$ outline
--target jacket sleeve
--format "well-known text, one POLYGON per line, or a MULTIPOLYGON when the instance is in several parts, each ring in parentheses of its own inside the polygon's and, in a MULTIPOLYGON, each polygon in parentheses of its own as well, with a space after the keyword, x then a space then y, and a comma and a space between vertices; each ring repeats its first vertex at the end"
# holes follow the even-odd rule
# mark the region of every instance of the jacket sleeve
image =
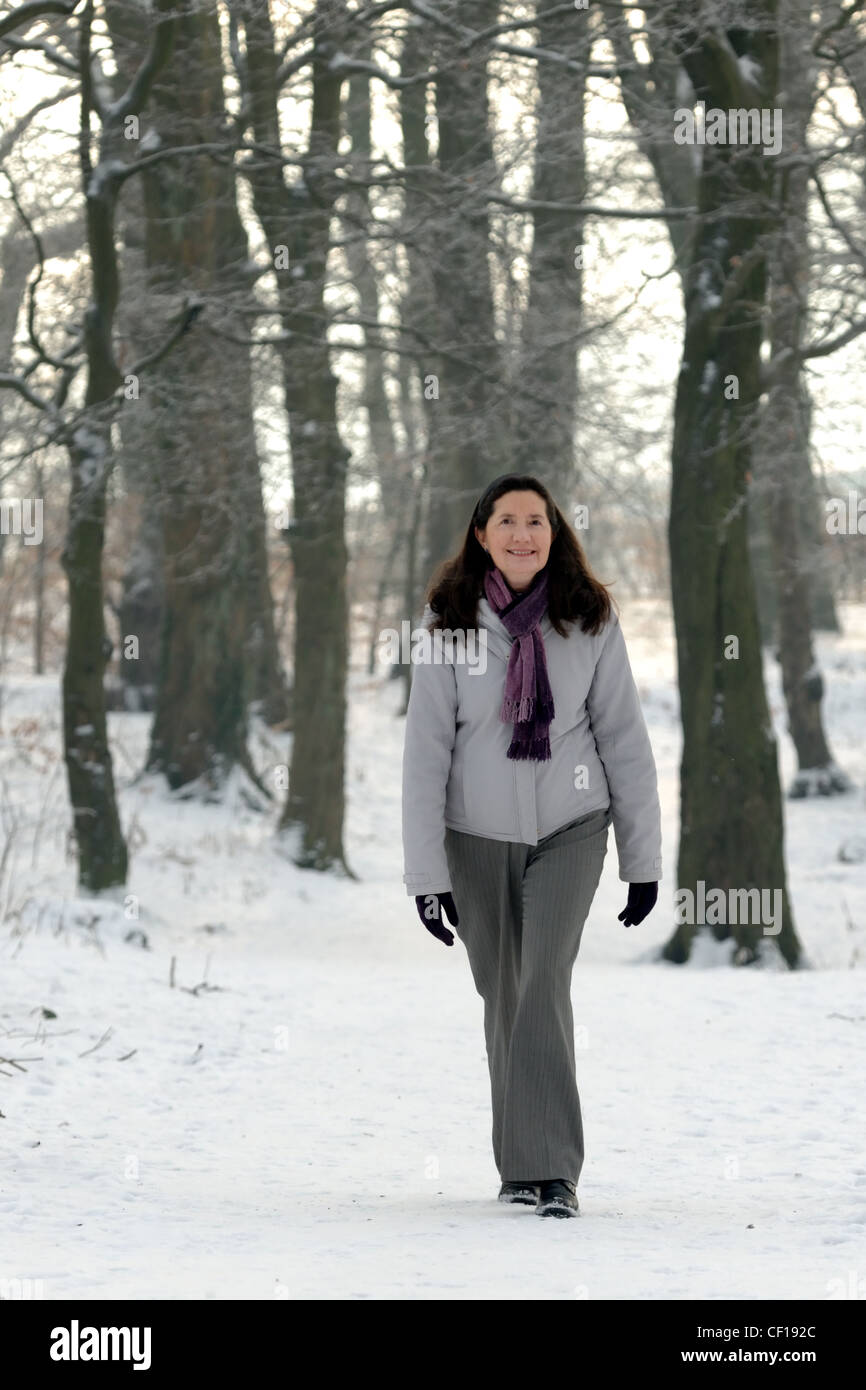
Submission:
POLYGON ((618 854, 620 880, 627 882, 649 882, 661 879, 661 820, 656 769, 650 741, 618 616, 612 612, 587 699, 587 709, 599 754, 605 769, 610 792, 612 817, 618 854))
POLYGON ((453 663, 427 661, 414 665, 406 719, 402 772, 402 819, 404 862, 404 882, 410 897, 452 891, 445 849, 445 802, 456 730, 457 689, 453 663))

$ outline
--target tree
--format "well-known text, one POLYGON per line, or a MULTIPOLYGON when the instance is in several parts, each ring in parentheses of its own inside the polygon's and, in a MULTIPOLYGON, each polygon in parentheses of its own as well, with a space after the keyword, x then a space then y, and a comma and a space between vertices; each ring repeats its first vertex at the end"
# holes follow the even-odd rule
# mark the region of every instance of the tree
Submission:
MULTIPOLYGON (((781 929, 773 939, 789 967, 797 964, 800 954, 787 891, 777 751, 764 690, 756 601, 747 548, 746 514, 755 414, 760 400, 762 317, 766 300, 768 237, 771 227, 772 161, 758 144, 719 143, 702 146, 698 188, 699 226, 686 281, 686 328, 675 402, 669 542, 684 742, 681 766, 681 826, 677 883, 694 892, 700 880, 727 894, 734 888, 778 890, 782 901, 781 929)), ((738 27, 723 31, 708 18, 695 24, 665 5, 661 13, 671 41, 691 80, 696 99, 713 109, 773 109, 777 89, 778 31, 775 0, 762 0, 737 10, 738 27)), ((718 939, 734 935, 737 963, 757 958, 763 926, 752 922, 712 926, 718 939)), ((668 960, 685 960, 696 925, 682 922, 664 950, 668 960)))
POLYGON ((342 66, 335 62, 350 17, 343 0, 318 0, 310 17, 312 97, 308 147, 300 158, 301 180, 289 188, 284 179, 279 117, 280 68, 269 6, 259 0, 231 0, 245 119, 253 134, 256 152, 241 165, 249 178, 255 211, 271 250, 276 275, 282 331, 277 340, 290 431, 294 512, 288 532, 295 580, 294 733, 288 792, 280 823, 282 837, 293 840, 292 852, 299 865, 320 869, 346 866, 342 842, 348 625, 346 585, 345 494, 349 452, 341 439, 337 416, 336 378, 331 369, 324 299, 331 218, 340 186, 335 174, 341 123, 342 66))
MULTIPOLYGON (((452 552, 465 529, 468 510, 490 480, 510 468, 510 448, 507 431, 507 398, 500 345, 497 340, 489 258, 490 240, 488 195, 498 181, 491 139, 488 85, 489 43, 477 42, 465 56, 453 52, 458 6, 455 0, 447 0, 437 8, 444 30, 437 31, 435 84, 438 133, 438 177, 432 281, 439 309, 436 322, 442 349, 439 381, 426 383, 435 400, 437 413, 435 470, 430 479, 426 572, 452 552)), ((496 26, 499 0, 476 0, 472 13, 473 23, 482 34, 496 26)))
MULTIPOLYGON (((111 100, 92 46, 94 0, 86 0, 78 20, 78 70, 81 92, 79 156, 84 202, 90 297, 82 326, 63 353, 52 352, 41 336, 35 302, 28 321, 30 358, 17 372, 0 373, 0 386, 14 391, 41 415, 47 441, 65 445, 71 464, 67 533, 62 559, 68 582, 69 618, 63 680, 64 752, 78 855, 79 885, 93 892, 125 883, 128 855, 118 816, 106 721, 103 673, 111 650, 104 624, 102 565, 108 483, 115 461, 112 426, 124 401, 125 378, 116 357, 113 332, 120 294, 115 227, 118 198, 123 184, 140 167, 123 159, 125 120, 142 112, 156 77, 169 58, 173 33, 172 0, 158 0, 147 47, 121 97, 111 100), (82 404, 76 408, 69 401, 70 387, 81 369, 86 377, 82 404), (37 390, 29 383, 37 367, 54 378, 51 392, 37 390), (97 157, 95 161, 90 121, 98 121, 97 157)), ((136 379, 162 361, 188 332, 200 306, 184 302, 154 350, 129 366, 136 379)), ((17 210, 34 239, 41 268, 45 256, 41 241, 16 197, 17 210)), ((43 13, 71 13, 77 5, 43 6, 43 13)))
MULTIPOLYGON (((785 0, 785 24, 782 32, 780 85, 785 94, 782 154, 790 158, 777 177, 778 219, 768 248, 769 390, 760 416, 756 446, 758 486, 772 552, 776 594, 777 645, 790 731, 797 752, 799 769, 789 792, 793 797, 851 790, 852 783, 833 760, 822 718, 823 681, 814 652, 811 616, 814 573, 803 548, 803 491, 812 502, 809 453, 810 409, 803 368, 809 280, 808 215, 810 172, 807 154, 807 129, 814 89, 811 9, 806 0, 785 0)), ((814 528, 816 508, 809 517, 814 528)))
POLYGON ((576 482, 574 451, 578 399, 577 354, 583 326, 583 225, 570 210, 560 210, 556 205, 580 204, 586 197, 584 138, 584 98, 591 40, 589 13, 548 6, 543 0, 536 8, 537 39, 541 50, 560 53, 572 61, 567 64, 539 63, 537 127, 534 148, 532 231, 527 304, 523 320, 519 375, 522 391, 515 415, 515 467, 529 472, 540 471, 557 496, 572 501, 576 482))
MULTIPOLYGON (((762 641, 774 643, 786 672, 784 683, 790 729, 803 767, 826 769, 794 782, 795 791, 809 785, 841 791, 848 779, 834 766, 820 729, 822 684, 812 650, 811 633, 802 616, 809 613, 814 625, 837 628, 826 566, 817 540, 819 517, 809 446, 809 416, 806 406, 803 329, 805 323, 809 265, 806 231, 806 204, 810 168, 805 156, 805 132, 815 93, 816 67, 794 53, 811 45, 812 34, 798 17, 796 0, 785 0, 786 68, 783 81, 785 153, 800 148, 800 163, 792 162, 781 182, 789 226, 767 256, 773 271, 770 336, 778 347, 774 367, 786 375, 766 407, 755 413, 754 465, 747 518, 750 562, 754 572, 762 641), (779 450, 779 441, 788 436, 790 403, 795 401, 797 447, 779 450), (799 305, 795 343, 779 341, 794 328, 789 309, 799 305), (783 606, 788 616, 779 630, 779 612, 783 606), (798 213, 793 207, 795 197, 803 203, 798 213)), ((640 37, 650 61, 639 61, 628 17, 605 12, 606 31, 615 52, 624 105, 639 137, 638 146, 652 165, 667 208, 691 206, 697 200, 695 147, 671 141, 671 111, 696 102, 687 67, 681 64, 666 27, 651 25, 640 37)), ((685 295, 687 271, 694 253, 695 222, 672 219, 666 223, 685 295)))

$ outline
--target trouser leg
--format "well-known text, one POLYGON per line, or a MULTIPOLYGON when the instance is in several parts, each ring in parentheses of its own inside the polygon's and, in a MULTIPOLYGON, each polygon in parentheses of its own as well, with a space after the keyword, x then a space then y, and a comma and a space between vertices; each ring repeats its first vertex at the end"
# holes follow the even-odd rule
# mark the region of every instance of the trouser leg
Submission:
POLYGON ((518 997, 511 1028, 502 1102, 501 1171, 502 1180, 566 1178, 578 1183, 584 1157, 582 1118, 576 1078, 571 980, 585 921, 598 885, 606 852, 610 810, 591 814, 529 849, 522 885, 522 937, 518 997))
MULTIPOLYGON (((445 844, 459 924, 454 930, 464 944, 477 991, 484 1003, 484 1026, 492 1105, 492 1143, 495 1163, 501 1174, 502 1139, 509 1045, 518 1000, 521 952, 521 911, 524 870, 528 847, 515 843, 492 840, 447 829, 445 844)), ((519 1173, 518 1179, 532 1178, 532 1173, 519 1173)))

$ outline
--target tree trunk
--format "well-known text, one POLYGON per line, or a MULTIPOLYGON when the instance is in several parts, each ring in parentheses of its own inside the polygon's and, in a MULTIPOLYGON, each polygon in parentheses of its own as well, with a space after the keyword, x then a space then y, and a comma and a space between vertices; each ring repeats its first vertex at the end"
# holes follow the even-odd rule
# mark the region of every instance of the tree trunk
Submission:
MULTIPOLYGON (((124 709, 152 712, 156 706, 162 626, 164 618, 164 562, 162 524, 153 489, 141 495, 142 504, 124 572, 119 617, 121 642, 120 671, 124 709), (136 638, 136 652, 127 653, 123 647, 130 637, 136 638)), ((128 448, 129 440, 124 435, 124 453, 128 448)))
MULTIPOLYGON (((423 595, 431 570, 442 557, 429 547, 424 554, 425 522, 430 503, 430 483, 438 467, 439 403, 426 387, 429 378, 441 379, 442 363, 436 347, 443 341, 443 330, 431 266, 437 251, 429 214, 436 173, 432 170, 427 128, 428 84, 418 82, 401 88, 398 95, 404 166, 410 171, 404 178, 402 232, 408 267, 407 283, 400 305, 400 324, 409 331, 409 341, 424 349, 400 368, 401 406, 405 432, 410 443, 409 518, 403 570, 403 614, 413 622, 423 614, 423 595), (412 389, 413 375, 417 380, 420 410, 416 410, 412 389)), ((406 27, 401 54, 401 72, 404 77, 424 71, 433 35, 428 19, 416 16, 413 24, 406 27)), ((401 662, 403 689, 402 715, 406 713, 411 687, 413 664, 408 660, 401 662)))
MULTIPOLYGON (((393 480, 397 446, 385 384, 387 377, 385 355, 377 345, 378 331, 362 327, 367 346, 363 359, 363 402, 367 416, 371 450, 383 490, 393 480)), ((356 186, 345 198, 346 234, 345 253, 359 303, 359 312, 366 323, 378 324, 380 310, 378 277, 369 256, 365 232, 371 215, 367 190, 356 186)), ((359 180, 369 176, 371 152, 370 76, 363 73, 353 75, 348 84, 346 107, 346 132, 351 142, 353 175, 359 180)), ((372 36, 368 31, 359 35, 353 46, 353 53, 361 61, 372 61, 372 36)))
MULTIPOLYGON (((33 637, 34 673, 40 675, 44 673, 45 645, 45 592, 46 544, 44 536, 42 542, 37 546, 34 564, 34 628, 33 637)), ((37 463, 34 469, 34 498, 44 499, 44 470, 41 463, 37 463)))
MULTIPOLYGON (((94 893, 124 883, 127 875, 128 855, 119 820, 108 740, 103 682, 110 646, 104 625, 102 563, 104 545, 106 489, 112 461, 109 430, 80 425, 70 450, 71 476, 67 537, 61 560, 68 579, 69 614, 66 655, 62 682, 65 761, 78 855, 79 886, 94 893)), ((88 393, 88 405, 111 394, 111 385, 93 380, 88 393)))
MULTIPOLYGON (((791 164, 779 177, 780 220, 769 250, 770 388, 761 420, 756 450, 758 483, 764 495, 764 511, 771 544, 777 595, 778 651, 790 733, 796 747, 799 769, 788 794, 796 797, 850 790, 851 782, 834 763, 822 722, 823 681, 814 651, 811 628, 812 575, 805 559, 801 531, 804 509, 801 503, 802 480, 809 477, 809 404, 799 356, 803 346, 809 282, 808 218, 809 170, 805 164, 791 164)), ((789 157, 804 152, 815 77, 808 71, 812 37, 811 8, 807 0, 786 0, 784 32, 781 43, 781 89, 786 93, 782 154, 789 157)))
MULTIPOLYGON (((825 526, 826 514, 821 503, 812 464, 812 450, 798 451, 795 461, 801 470, 797 491, 800 510, 799 526, 803 559, 810 580, 809 587, 811 623, 813 631, 842 632, 836 607, 834 570, 825 526)), ((805 427, 807 441, 811 438, 810 410, 804 376, 801 372, 807 417, 805 427)))
MULTIPOLYGON (((487 61, 490 49, 478 43, 464 59, 455 57, 452 36, 438 39, 436 93, 439 139, 438 166, 441 176, 437 204, 433 281, 438 304, 442 354, 437 396, 437 446, 435 472, 431 475, 427 570, 453 552, 465 532, 476 497, 496 475, 509 471, 513 457, 507 431, 507 391, 503 383, 500 348, 497 340, 489 263, 490 245, 487 192, 498 182, 490 132, 487 61)), ((476 0, 471 18, 478 31, 496 25, 499 9, 498 0, 476 0)), ((459 10, 455 0, 446 0, 436 9, 453 22, 459 10)))
MULTIPOLYGON (((378 329, 366 325, 378 325, 380 312, 379 279, 370 258, 366 233, 371 214, 367 189, 358 186, 346 195, 346 256, 359 304, 366 347, 362 361, 363 381, 362 397, 367 417, 371 455, 379 485, 382 513, 387 502, 388 517, 381 518, 388 531, 385 546, 377 545, 379 576, 373 605, 368 662, 371 675, 376 669, 376 651, 383 610, 397 562, 402 552, 409 493, 412 485, 412 458, 398 448, 386 386, 388 372, 385 354, 377 345, 378 329)), ((370 77, 364 72, 350 78, 346 102, 346 130, 351 142, 354 177, 362 180, 369 175, 371 154, 371 126, 370 77)), ((368 30, 355 40, 354 52, 359 61, 372 61, 372 36, 368 30)))
MULTIPOLYGON (((777 751, 765 695, 755 596, 747 549, 746 514, 754 416, 760 393, 761 314, 766 292, 765 238, 772 162, 757 145, 706 144, 702 152, 697 243, 687 279, 685 339, 675 405, 670 524, 671 571, 684 741, 681 769, 681 832, 676 884, 698 900, 702 884, 730 896, 732 890, 762 889, 780 893, 780 929, 772 938, 791 968, 801 955, 787 894, 777 751), (739 399, 726 399, 732 378, 739 382, 739 399)), ((773 0, 761 0, 750 31, 739 31, 737 51, 723 32, 688 32, 670 6, 667 12, 673 38, 698 96, 710 108, 772 107, 776 89, 778 35, 773 0), (749 72, 760 72, 761 90, 754 91, 737 56, 749 58, 749 72)), ((757 958, 766 923, 752 921, 712 925, 716 939, 735 938, 737 964, 757 958)), ((697 923, 683 920, 664 950, 666 958, 679 962, 687 959, 697 923)))
MULTIPOLYGON (((193 155, 156 164, 143 172, 146 270, 152 292, 173 297, 183 292, 208 296, 208 334, 152 375, 146 399, 157 490, 162 513, 165 578, 159 678, 147 768, 164 774, 172 788, 196 785, 207 795, 218 795, 231 769, 239 764, 255 779, 247 750, 247 702, 264 696, 269 716, 286 716, 285 687, 278 664, 266 564, 264 519, 253 425, 249 348, 228 339, 245 331, 233 306, 249 292, 246 239, 236 206, 233 169, 224 161, 193 155)), ((220 30, 215 0, 179 16, 172 64, 153 91, 154 121, 163 148, 220 139, 225 118, 220 30)))
MULTIPOLYGON (((574 444, 577 411, 579 345, 583 318, 583 229, 573 213, 546 210, 532 212, 533 236, 529 265, 529 287, 519 362, 519 405, 514 414, 516 468, 540 474, 568 512, 575 499, 576 486, 574 444)), ((589 12, 560 13, 540 0, 536 21, 538 47, 559 53, 583 65, 580 74, 557 64, 541 62, 538 66, 537 128, 532 198, 537 201, 578 204, 585 200, 584 113, 585 76, 591 42, 589 12)))
MULTIPOLYGON (((321 869, 346 868, 343 847, 345 729, 348 658, 347 552, 344 533, 346 476, 349 453, 339 437, 336 406, 336 380, 330 367, 324 294, 330 223, 338 188, 333 172, 340 134, 342 76, 328 66, 344 32, 347 16, 344 0, 318 0, 313 16, 312 115, 302 186, 287 187, 279 163, 259 155, 248 167, 255 209, 274 257, 285 338, 279 348, 291 440, 294 512, 289 534, 295 585, 294 734, 288 793, 279 828, 299 866, 321 869)), ((231 12, 243 25, 246 40, 244 62, 250 117, 257 144, 280 154, 275 39, 268 7, 259 0, 234 0, 231 12)))
MULTIPOLYGON (((125 115, 123 104, 101 114, 98 165, 94 169, 91 145, 93 102, 91 38, 94 5, 88 0, 80 22, 79 61, 82 79, 80 158, 90 270, 90 299, 84 317, 84 345, 88 370, 83 411, 71 433, 65 436, 71 463, 67 534, 61 560, 68 579, 69 616, 62 686, 63 698, 64 753, 77 848, 79 885, 93 892, 125 883, 129 855, 119 821, 108 740, 103 677, 110 650, 104 626, 102 566, 107 485, 113 464, 109 404, 123 382, 111 342, 119 295, 115 224, 125 115)), ((166 15, 170 0, 157 0, 151 43, 139 69, 134 89, 138 103, 145 104, 153 81, 170 54, 174 20, 166 15)))

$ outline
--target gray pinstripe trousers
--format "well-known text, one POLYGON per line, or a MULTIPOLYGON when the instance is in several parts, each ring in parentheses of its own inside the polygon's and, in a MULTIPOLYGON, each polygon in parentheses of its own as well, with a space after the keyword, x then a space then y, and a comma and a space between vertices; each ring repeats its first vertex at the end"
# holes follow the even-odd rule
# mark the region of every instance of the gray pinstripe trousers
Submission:
POLYGON ((576 1079, 571 979, 585 920, 600 879, 612 815, 609 807, 575 820, 533 846, 472 835, 446 828, 445 845, 459 921, 455 931, 465 945, 476 988, 484 1003, 484 1026, 491 1085, 493 1156, 502 1181, 540 1181, 562 1177, 578 1183, 584 1156, 582 1118, 576 1079))

